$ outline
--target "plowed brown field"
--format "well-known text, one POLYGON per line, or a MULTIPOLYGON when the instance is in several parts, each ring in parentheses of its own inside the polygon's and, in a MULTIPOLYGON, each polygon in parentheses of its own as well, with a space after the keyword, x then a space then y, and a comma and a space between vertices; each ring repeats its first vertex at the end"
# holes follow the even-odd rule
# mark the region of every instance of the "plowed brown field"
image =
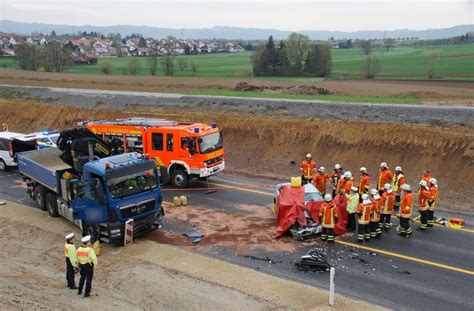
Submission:
POLYGON ((423 169, 430 168, 439 182, 440 192, 440 205, 447 210, 469 210, 473 208, 472 200, 474 173, 474 128, 466 126, 452 127, 441 127, 421 125, 406 125, 375 123, 331 121, 290 117, 263 116, 232 112, 213 113, 212 120, 208 112, 201 110, 185 111, 169 108, 136 107, 121 111, 94 109, 77 109, 34 102, 0 101, 1 122, 8 122, 11 131, 30 132, 36 130, 72 127, 79 121, 90 119, 107 119, 132 116, 148 116, 166 118, 176 120, 187 120, 207 122, 216 121, 224 132, 227 161, 227 171, 252 176, 259 176, 275 178, 286 178, 299 174, 297 164, 305 153, 311 152, 319 165, 330 167, 339 162, 346 170, 350 170, 357 176, 359 166, 367 166, 375 182, 376 170, 381 161, 386 161, 392 168, 401 164, 410 184, 415 186, 423 169))
MULTIPOLYGON (((156 92, 176 92, 181 93, 192 90, 201 89, 233 89, 241 81, 246 79, 237 79, 174 77, 146 77, 124 76, 108 76, 62 73, 55 73, 33 72, 0 68, 0 84, 9 84, 37 86, 96 89, 156 92)), ((246 81, 257 86, 276 86, 283 87, 303 85, 314 85, 327 89, 332 93, 337 95, 360 96, 406 96, 420 98, 422 103, 450 105, 457 105, 474 106, 474 82, 448 81, 407 81, 355 80, 326 80, 318 84, 310 83, 277 81, 265 80, 250 80, 246 81)))

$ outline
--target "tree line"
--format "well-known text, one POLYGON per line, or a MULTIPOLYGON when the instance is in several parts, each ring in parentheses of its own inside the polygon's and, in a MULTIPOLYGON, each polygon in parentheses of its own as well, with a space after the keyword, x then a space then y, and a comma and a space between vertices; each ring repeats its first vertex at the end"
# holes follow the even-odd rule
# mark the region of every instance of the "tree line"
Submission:
POLYGON ((22 69, 35 71, 40 69, 46 71, 63 72, 66 68, 72 64, 72 59, 69 51, 63 47, 59 42, 50 42, 44 46, 39 46, 35 44, 23 43, 20 44, 15 47, 15 58, 19 65, 22 69))
MULTIPOLYGON (((175 76, 177 69, 182 76, 186 70, 190 70, 194 77, 198 72, 199 68, 198 64, 183 57, 178 57, 176 60, 175 57, 170 55, 159 57, 156 55, 151 55, 146 57, 146 65, 148 70, 152 76, 156 76, 160 68, 160 66, 164 76, 175 76)), ((142 62, 137 58, 134 57, 129 59, 124 68, 122 68, 122 74, 137 75, 142 68, 142 62)), ((99 63, 99 68, 102 73, 106 75, 113 75, 114 63, 109 60, 104 60, 99 63)))
POLYGON ((277 47, 272 35, 269 37, 266 43, 258 46, 257 47, 252 57, 253 72, 254 76, 311 76, 326 77, 331 73, 332 65, 332 59, 330 46, 323 44, 316 44, 312 42, 308 36, 296 33, 292 33, 286 40, 281 40, 277 47))

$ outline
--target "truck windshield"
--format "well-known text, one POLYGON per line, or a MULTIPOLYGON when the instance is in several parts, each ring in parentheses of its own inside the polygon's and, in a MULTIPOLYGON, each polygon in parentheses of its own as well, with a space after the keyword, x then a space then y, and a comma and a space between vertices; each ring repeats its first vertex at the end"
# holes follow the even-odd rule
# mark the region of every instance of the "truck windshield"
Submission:
POLYGON ((124 176, 113 178, 107 181, 107 186, 113 199, 120 198, 128 196, 142 192, 151 190, 157 188, 158 186, 156 170, 152 169, 146 171, 124 176))
POLYGON ((204 136, 198 138, 199 146, 200 153, 203 154, 211 152, 222 148, 223 146, 223 141, 220 132, 216 132, 208 135, 204 135, 204 136))

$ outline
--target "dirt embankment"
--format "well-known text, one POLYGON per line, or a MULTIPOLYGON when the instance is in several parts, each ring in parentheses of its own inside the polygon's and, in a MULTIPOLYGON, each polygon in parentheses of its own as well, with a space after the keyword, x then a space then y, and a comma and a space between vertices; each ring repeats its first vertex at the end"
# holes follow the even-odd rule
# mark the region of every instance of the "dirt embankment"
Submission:
POLYGON ((383 161, 388 162, 389 167, 402 166, 410 184, 416 185, 423 170, 429 167, 439 182, 441 207, 448 210, 472 210, 473 206, 469 195, 472 191, 472 180, 474 180, 474 128, 469 126, 438 127, 434 126, 334 121, 327 121, 313 118, 279 117, 222 111, 214 113, 210 117, 208 112, 202 110, 186 111, 170 108, 136 107, 116 112, 107 110, 93 109, 78 109, 34 103, 10 102, 0 102, 1 121, 9 123, 11 130, 24 131, 40 130, 46 128, 61 128, 75 126, 77 121, 92 119, 106 119, 129 116, 148 116, 166 118, 177 120, 189 120, 207 122, 216 121, 224 132, 228 171, 242 174, 286 179, 290 176, 299 174, 298 165, 305 153, 311 152, 319 165, 329 168, 338 162, 347 170, 351 170, 357 177, 359 166, 367 166, 375 184, 378 165, 383 161))
POLYGON ((137 91, 152 92, 174 92, 181 93, 192 90, 201 89, 234 89, 241 82, 247 82, 257 87, 270 88, 284 88, 293 89, 287 93, 300 94, 314 94, 322 92, 300 92, 306 88, 322 88, 332 94, 359 96, 406 96, 419 98, 422 103, 431 104, 474 106, 474 82, 464 81, 403 81, 361 80, 325 80, 320 83, 311 83, 265 80, 256 79, 248 80, 242 78, 236 79, 229 78, 177 77, 150 77, 89 75, 83 74, 33 72, 0 68, 0 84, 8 84, 55 87, 137 91))

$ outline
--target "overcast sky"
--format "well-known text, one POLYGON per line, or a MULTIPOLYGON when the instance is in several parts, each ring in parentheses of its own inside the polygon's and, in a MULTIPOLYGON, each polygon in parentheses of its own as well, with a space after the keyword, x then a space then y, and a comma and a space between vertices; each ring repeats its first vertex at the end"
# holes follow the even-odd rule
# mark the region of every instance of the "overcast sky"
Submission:
POLYGON ((178 28, 200 28, 216 26, 233 26, 263 28, 272 28, 284 30, 338 30, 345 31, 368 30, 419 29, 440 28, 463 24, 473 24, 474 0, 420 0, 416 1, 400 0, 311 0, 304 1, 246 0, 210 0, 206 1, 190 0, 79 0, 0 0, 0 19, 7 19, 24 22, 37 22, 55 24, 88 25, 113 25, 122 24, 178 28))

